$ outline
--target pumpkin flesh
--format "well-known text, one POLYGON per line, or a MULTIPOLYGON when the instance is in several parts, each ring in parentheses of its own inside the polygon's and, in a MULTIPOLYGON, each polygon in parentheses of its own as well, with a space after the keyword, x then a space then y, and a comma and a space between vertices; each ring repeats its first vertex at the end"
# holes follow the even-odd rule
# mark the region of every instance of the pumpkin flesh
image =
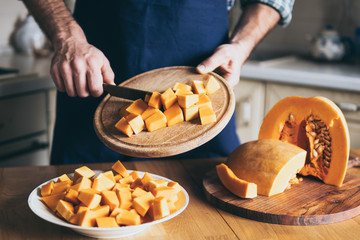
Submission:
POLYGON ((314 176, 320 179, 325 183, 337 186, 341 186, 346 173, 349 151, 350 142, 348 128, 344 116, 339 108, 329 99, 322 97, 302 98, 304 97, 288 97, 278 102, 268 113, 265 117, 259 132, 259 139, 272 138, 276 139, 296 145, 307 151, 306 163, 299 173, 305 176, 310 175, 314 176))

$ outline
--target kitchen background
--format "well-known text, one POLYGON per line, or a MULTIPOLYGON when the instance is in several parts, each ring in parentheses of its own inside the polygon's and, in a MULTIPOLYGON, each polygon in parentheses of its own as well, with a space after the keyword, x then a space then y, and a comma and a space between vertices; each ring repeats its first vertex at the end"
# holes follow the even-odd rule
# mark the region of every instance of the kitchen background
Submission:
MULTIPOLYGON (((298 95, 307 96, 322 95, 330 98, 337 103, 351 103, 344 111, 350 130, 352 148, 360 148, 360 112, 355 107, 360 104, 360 75, 359 60, 355 56, 357 41, 360 46, 360 32, 356 37, 356 30, 360 25, 360 0, 297 0, 294 5, 293 18, 289 26, 285 28, 278 26, 262 41, 243 68, 240 87, 234 88, 237 103, 236 108, 238 120, 238 131, 243 142, 255 139, 263 117, 275 102, 288 95, 298 95), (329 24, 343 37, 347 39, 345 46, 349 53, 344 60, 331 63, 312 60, 309 50, 309 39, 318 35, 329 24)), ((19 73, 0 76, 0 166, 27 165, 41 165, 48 164, 48 157, 51 146, 52 129, 55 115, 55 91, 49 75, 49 68, 50 62, 48 57, 37 57, 14 54, 12 49, 9 45, 9 39, 14 30, 16 22, 20 19, 25 19, 28 12, 21 1, 7 0, 2 0, 0 11, 0 67, 19 69, 19 73)), ((232 29, 241 12, 238 1, 229 14, 232 29)), ((68 4, 71 8, 74 1, 68 0, 68 4)), ((46 51, 41 53, 46 56, 46 51)))

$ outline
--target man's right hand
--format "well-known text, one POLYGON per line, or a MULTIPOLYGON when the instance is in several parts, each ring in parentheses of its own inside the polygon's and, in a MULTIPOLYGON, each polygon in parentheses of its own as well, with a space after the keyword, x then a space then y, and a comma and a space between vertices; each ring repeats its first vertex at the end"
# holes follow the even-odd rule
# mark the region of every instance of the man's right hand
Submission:
POLYGON ((56 86, 59 91, 67 93, 70 97, 80 96, 78 97, 87 97, 90 95, 96 97, 102 95, 103 91, 102 83, 105 82, 110 84, 114 84, 114 74, 111 68, 108 60, 100 50, 90 44, 85 40, 81 40, 70 38, 55 47, 55 54, 52 61, 51 71, 51 75, 56 86))

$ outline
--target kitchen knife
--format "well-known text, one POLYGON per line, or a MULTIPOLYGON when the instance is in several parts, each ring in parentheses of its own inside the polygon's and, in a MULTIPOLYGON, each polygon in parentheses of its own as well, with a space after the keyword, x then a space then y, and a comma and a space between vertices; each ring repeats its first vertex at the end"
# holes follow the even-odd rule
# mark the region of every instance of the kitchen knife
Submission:
POLYGON ((105 83, 103 83, 103 89, 108 92, 111 96, 113 96, 130 100, 136 100, 140 98, 144 100, 146 95, 149 94, 151 97, 152 92, 131 88, 126 87, 122 86, 118 86, 105 83))

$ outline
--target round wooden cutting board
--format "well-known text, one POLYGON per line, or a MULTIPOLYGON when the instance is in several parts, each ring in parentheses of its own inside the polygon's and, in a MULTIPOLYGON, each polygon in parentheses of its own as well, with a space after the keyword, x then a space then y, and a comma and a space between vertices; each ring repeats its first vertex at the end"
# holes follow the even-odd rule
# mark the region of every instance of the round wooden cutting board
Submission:
POLYGON ((243 217, 263 222, 288 225, 314 225, 334 223, 352 218, 360 214, 360 178, 355 177, 347 174, 342 187, 337 187, 325 184, 314 178, 305 177, 301 183, 293 185, 282 193, 268 197, 260 195, 252 199, 243 199, 236 196, 230 192, 223 186, 218 177, 215 168, 207 173, 203 181, 204 190, 207 198, 211 203, 220 208, 233 214, 243 217))
MULTIPOLYGON (((217 135, 228 123, 234 111, 235 105, 234 94, 224 79, 215 73, 210 73, 217 79, 221 87, 213 94, 209 96, 215 113, 217 122, 201 126, 199 118, 188 122, 182 122, 170 127, 166 127, 152 132, 143 131, 136 135, 128 137, 115 128, 114 126, 120 118, 119 109, 132 101, 107 95, 97 108, 94 119, 94 124, 95 130, 100 140, 107 146, 115 151, 129 156, 153 158, 171 156, 191 150, 207 142, 217 135)), ((156 91, 161 93, 168 89, 173 87, 176 82, 179 82, 191 85, 192 80, 202 80, 203 76, 197 73, 194 67, 176 66, 178 67, 170 67, 153 70, 136 76, 122 83, 121 86, 144 90, 152 92, 156 91)))

